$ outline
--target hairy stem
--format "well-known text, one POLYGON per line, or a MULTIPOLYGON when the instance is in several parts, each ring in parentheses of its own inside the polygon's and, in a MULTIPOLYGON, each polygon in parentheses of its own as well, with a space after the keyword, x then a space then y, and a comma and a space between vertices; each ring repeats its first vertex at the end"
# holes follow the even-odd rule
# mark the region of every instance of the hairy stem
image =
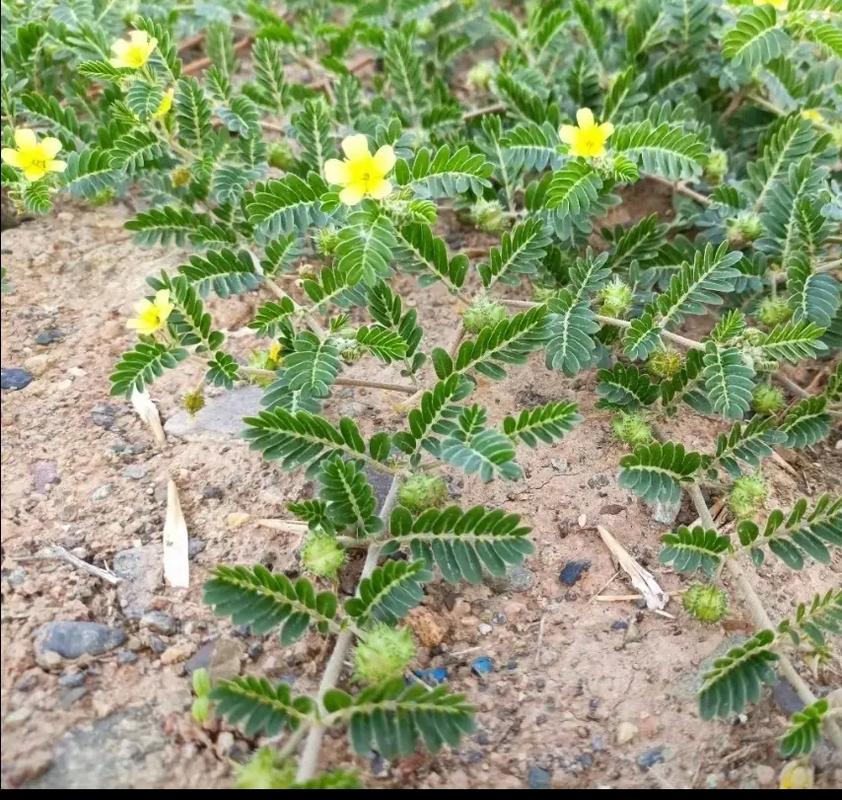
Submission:
MULTIPOLYGON (((761 628, 774 630, 775 627, 760 599, 738 561, 730 557, 726 562, 726 568, 736 584, 754 624, 761 628)), ((807 684, 801 677, 788 657, 784 653, 779 653, 780 671, 793 687, 801 700, 807 705, 815 703, 817 698, 807 684)), ((703 525, 713 530, 717 530, 698 483, 693 483, 688 487, 688 491, 703 525)), ((842 731, 834 720, 825 720, 825 731, 837 749, 842 753, 842 731)))
POLYGON ((705 206, 710 205, 712 201, 710 198, 690 188, 682 182, 674 182, 656 175, 646 174, 645 177, 656 182, 669 187, 676 193, 684 195, 705 206))
MULTIPOLYGON (((353 630, 344 630, 337 638, 332 652, 321 679, 318 692, 319 715, 325 716, 323 700, 326 693, 335 687, 338 681, 347 652, 353 640, 353 630)), ((323 720, 318 720, 311 725, 300 759, 296 780, 301 783, 312 779, 316 772, 321 747, 326 728, 323 720)), ((364 579, 370 577, 377 564, 381 548, 380 543, 374 543, 370 546, 357 586, 364 579)), ((393 479, 379 515, 380 519, 386 522, 397 500, 399 481, 397 475, 393 479)))
MULTIPOLYGON (((384 382, 369 381, 360 379, 348 378, 339 376, 333 381, 334 385, 361 388, 370 388, 396 392, 407 394, 412 394, 416 391, 414 386, 384 382)), ((262 368, 244 366, 240 366, 239 371, 245 376, 272 378, 276 377, 276 371, 262 368)))

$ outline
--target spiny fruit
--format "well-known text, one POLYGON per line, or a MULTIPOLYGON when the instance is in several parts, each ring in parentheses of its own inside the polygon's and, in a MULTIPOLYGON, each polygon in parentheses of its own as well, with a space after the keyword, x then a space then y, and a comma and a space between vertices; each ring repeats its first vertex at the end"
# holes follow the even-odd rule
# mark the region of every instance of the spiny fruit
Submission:
POLYGON ((480 199, 471 207, 470 216, 474 223, 481 231, 489 233, 499 233, 504 228, 504 218, 502 206, 495 200, 491 201, 480 199))
POLYGON ((357 644, 354 654, 355 675, 358 680, 371 684, 376 684, 389 679, 401 676, 415 656, 415 646, 410 627, 393 628, 383 622, 366 631, 365 638, 357 644))
POLYGON ((618 440, 632 447, 650 444, 653 439, 651 428, 642 414, 632 414, 621 412, 613 419, 612 425, 613 431, 618 440))
POLYGON ((671 348, 664 348, 656 351, 651 355, 647 363, 647 368, 652 375, 662 379, 668 379, 674 377, 680 370, 683 364, 683 359, 681 354, 678 350, 671 348))
POLYGON ((205 406, 205 399, 202 389, 185 394, 182 401, 183 408, 192 416, 199 412, 205 406))
POLYGON ((334 537, 322 531, 314 531, 309 533, 303 545, 301 553, 301 560, 304 567, 312 574, 324 578, 335 579, 339 570, 345 561, 346 555, 345 551, 336 541, 334 537))
POLYGON ((761 510, 767 497, 768 491, 762 477, 746 475, 736 479, 731 489, 729 497, 729 507, 734 515, 739 519, 751 517, 761 510))
POLYGON ((714 585, 693 584, 685 593, 683 597, 683 606, 693 617, 706 624, 713 624, 723 619, 727 612, 728 606, 728 597, 724 590, 714 585))
POLYGON ((630 310, 633 300, 633 292, 631 287, 620 279, 616 277, 613 281, 599 290, 598 295, 601 301, 601 312, 609 316, 622 318, 630 310))
POLYGON ((785 400, 782 390, 764 383, 756 387, 753 393, 752 404, 755 411, 760 414, 767 415, 771 415, 776 413, 783 407, 785 400))
POLYGON ((418 474, 410 476, 400 487, 398 494, 398 502, 409 510, 416 513, 443 505, 448 496, 448 490, 444 480, 439 476, 433 475, 418 474))
POLYGON ((468 333, 475 334, 484 328, 494 326, 508 317, 505 307, 501 304, 484 296, 479 296, 474 301, 471 306, 463 311, 463 322, 465 329, 468 333))
POLYGON ((767 297, 761 303, 757 312, 757 317, 760 322, 769 327, 773 327, 789 320, 793 312, 792 308, 784 298, 772 297, 767 297))

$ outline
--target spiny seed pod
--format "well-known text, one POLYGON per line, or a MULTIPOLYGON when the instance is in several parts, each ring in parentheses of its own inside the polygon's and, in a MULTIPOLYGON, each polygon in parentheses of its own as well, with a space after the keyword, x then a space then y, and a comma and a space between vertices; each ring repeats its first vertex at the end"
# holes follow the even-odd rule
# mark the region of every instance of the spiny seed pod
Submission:
POLYGON ((651 428, 642 414, 632 414, 621 412, 612 420, 612 427, 614 434, 618 440, 632 447, 650 444, 653 439, 651 428))
POLYGON ((502 207, 499 202, 492 200, 478 199, 471 209, 470 215, 476 227, 485 232, 490 233, 498 233, 502 231, 504 227, 505 221, 502 207))
POLYGON ((236 788, 245 789, 282 789, 291 787, 295 779, 295 767, 285 762, 280 756, 276 748, 269 746, 264 746, 257 750, 248 762, 237 768, 236 783, 236 788))
POLYGON ((315 278, 318 274, 318 269, 312 264, 304 262, 298 266, 297 273, 300 279, 310 279, 315 278))
POLYGON ((763 324, 769 327, 773 327, 781 323, 788 321, 792 315, 793 311, 786 299, 777 297, 767 297, 761 303, 757 312, 757 318, 763 324))
POLYGON ((205 399, 202 389, 185 394, 182 401, 182 406, 191 416, 199 412, 205 406, 205 399))
POLYGON ((294 155, 289 144, 285 142, 276 142, 270 146, 268 157, 268 163, 273 167, 285 170, 289 169, 294 163, 294 155))
POLYGON ((729 507, 736 518, 741 519, 752 517, 761 510, 767 497, 767 488, 761 476, 743 476, 735 480, 729 496, 729 507))
POLYGON ((711 624, 718 622, 724 618, 728 609, 728 597, 725 591, 714 585, 693 584, 683 596, 683 606, 688 613, 701 622, 711 624))
POLYGON ((412 512, 420 512, 430 508, 439 507, 445 503, 448 497, 448 490, 445 482, 440 476, 421 474, 411 475, 400 487, 398 494, 398 502, 412 512))
POLYGON ((363 345, 358 342, 353 338, 342 336, 333 336, 332 341, 339 351, 340 357, 348 364, 356 363, 365 353, 365 349, 363 345))
POLYGON ((704 176, 708 182, 714 185, 721 183, 722 179, 727 175, 728 169, 728 157, 726 152, 715 147, 710 153, 707 158, 704 169, 704 176))
POLYGON ((316 236, 315 246, 318 252, 325 256, 329 256, 334 253, 339 242, 338 232, 332 228, 324 228, 319 230, 316 236))
POLYGON ((468 333, 475 334, 487 327, 492 327, 508 317, 505 307, 501 304, 484 296, 479 296, 473 301, 472 305, 463 311, 463 322, 465 329, 468 333))
POLYGON ((191 180, 191 171, 185 167, 177 167, 170 174, 170 179, 173 187, 178 188, 183 187, 189 184, 191 180))
POLYGON ((631 307, 633 300, 633 291, 631 287, 620 279, 616 278, 612 282, 599 290, 598 295, 601 301, 601 312, 605 315, 622 318, 628 311, 631 307))
POLYGON ((367 632, 364 639, 357 644, 354 654, 355 677, 362 682, 376 684, 389 679, 401 676, 414 658, 416 650, 410 627, 393 628, 384 623, 379 623, 367 632))
POLYGON ((309 533, 303 544, 301 552, 301 561, 306 570, 316 576, 331 579, 335 579, 346 558, 346 554, 343 548, 339 545, 334 537, 321 531, 314 531, 309 533))
POLYGON ((495 66, 493 62, 486 60, 477 63, 469 70, 466 77, 466 81, 469 88, 475 91, 483 91, 487 90, 495 73, 495 66))
POLYGON ((683 359, 681 354, 678 350, 671 348, 665 348, 655 351, 650 357, 647 363, 647 368, 651 374, 659 378, 668 379, 676 375, 682 367, 683 363, 683 359))
POLYGON ((755 411, 760 414, 767 415, 771 415, 776 413, 783 407, 785 400, 782 391, 767 384, 761 384, 756 387, 753 393, 752 404, 755 411))
POLYGON ((763 226, 759 215, 752 212, 747 212, 728 221, 726 233, 729 243, 732 247, 739 248, 743 247, 759 238, 763 231, 763 226))

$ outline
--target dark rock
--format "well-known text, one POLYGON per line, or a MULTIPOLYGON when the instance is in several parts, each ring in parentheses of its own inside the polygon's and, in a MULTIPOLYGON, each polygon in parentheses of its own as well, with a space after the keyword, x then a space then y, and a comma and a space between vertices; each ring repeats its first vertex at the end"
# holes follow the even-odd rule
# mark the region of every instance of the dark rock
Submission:
POLYGON ((152 635, 149 639, 149 645, 153 652, 159 655, 163 653, 167 648, 167 644, 161 639, 157 635, 152 635))
POLYGON ((74 671, 62 675, 59 680, 59 685, 65 688, 76 688, 82 686, 86 679, 86 673, 81 671, 74 671))
POLYGON ((99 623, 72 621, 54 621, 41 626, 36 632, 34 639, 36 659, 41 661, 48 660, 47 653, 54 653, 62 658, 74 659, 84 655, 99 655, 119 646, 127 639, 123 629, 110 627, 99 623))
POLYGON ((80 687, 71 688, 61 692, 59 699, 60 705, 66 710, 83 697, 88 694, 88 690, 84 686, 80 687))
POLYGON ((62 341, 64 338, 64 333, 58 329, 50 328, 39 333, 35 338, 35 342, 37 345, 46 346, 53 343, 62 341))
POLYGON ((637 759, 637 763, 641 770, 645 771, 658 764, 665 762, 664 745, 659 745, 643 752, 637 759))
POLYGON ((496 625, 503 625, 507 623, 507 619, 506 615, 500 612, 495 612, 492 617, 492 623, 496 625))
POLYGON ((619 504, 606 504, 600 508, 599 513, 601 515, 617 515, 626 511, 626 507, 619 504))
POLYGON ((127 650, 122 650, 117 653, 117 660, 119 664, 131 664, 135 663, 138 659, 137 654, 131 651, 127 650))
POLYGON ((57 464, 55 461, 49 461, 40 461, 35 464, 33 470, 33 487, 34 491, 40 494, 44 494, 51 485, 60 483, 57 464))
POLYGON ((262 643, 258 642, 254 642, 249 645, 247 652, 250 659, 255 660, 261 656, 264 649, 262 643))
POLYGON ((2 368, 0 371, 0 389, 15 390, 20 390, 26 387, 31 382, 33 378, 32 374, 23 369, 17 368, 2 368))
POLYGON ((211 662, 215 648, 216 640, 205 643, 193 656, 191 656, 184 664, 185 671, 190 674, 197 669, 205 668, 206 669, 210 667, 211 662))
POLYGON ((391 487, 392 479, 390 476, 379 471, 376 471, 367 466, 365 468, 365 475, 374 491, 376 504, 374 512, 376 515, 380 510, 391 487))
POLYGON ((611 630, 624 630, 628 629, 629 625, 628 621, 622 620, 615 620, 611 625, 611 630))
POLYGON ((804 708, 804 702, 800 699, 792 685, 785 679, 781 679, 772 686, 772 696, 778 706, 785 714, 790 715, 800 711, 804 708))
POLYGON ((599 473, 588 479, 587 484, 591 489, 598 489, 609 485, 610 479, 605 473, 599 473))
POLYGON ((148 611, 140 618, 140 625, 162 635, 173 635, 178 630, 178 621, 170 615, 159 611, 148 611))
POLYGON ((14 686, 15 690, 22 692, 29 692, 38 685, 38 678, 36 674, 32 673, 23 676, 14 686))
POLYGON ((370 751, 369 758, 370 768, 372 773, 375 777, 384 778, 389 777, 391 770, 391 766, 390 762, 383 758, 380 754, 375 751, 370 751))
POLYGON ((160 545, 151 544, 122 551, 115 554, 112 565, 113 570, 117 576, 123 579, 117 590, 118 601, 125 616, 132 620, 140 620, 152 604, 163 577, 160 545))
POLYGON ((552 785, 552 773, 542 767, 534 766, 528 770, 527 783, 529 789, 550 789, 552 785))
POLYGON ((561 583, 567 586, 573 586, 579 580, 583 573, 589 569, 591 565, 590 560, 574 560, 566 563, 559 575, 559 579, 561 583))
POLYGON ((222 500, 224 496, 224 492, 222 488, 215 485, 207 484, 203 489, 201 495, 203 500, 213 499, 222 500))
POLYGON ((462 763, 470 765, 471 764, 475 764, 481 761, 485 758, 485 754, 480 751, 470 751, 461 756, 462 763))
POLYGON ((96 406, 92 409, 91 416, 94 425, 105 429, 109 429, 114 425, 119 409, 113 405, 107 404, 101 404, 96 406))

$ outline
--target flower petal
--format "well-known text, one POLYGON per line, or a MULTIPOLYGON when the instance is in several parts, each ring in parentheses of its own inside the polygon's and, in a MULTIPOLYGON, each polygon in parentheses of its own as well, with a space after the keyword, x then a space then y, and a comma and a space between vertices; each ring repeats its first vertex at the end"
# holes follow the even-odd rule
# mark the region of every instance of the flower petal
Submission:
POLYGON ((134 30, 129 33, 129 38, 132 43, 142 45, 146 45, 150 41, 148 33, 145 31, 138 30, 134 30))
POLYGON ((46 162, 46 167, 49 172, 53 172, 60 173, 65 171, 67 165, 66 161, 53 159, 46 162))
POLYGON ((13 167, 20 168, 21 164, 20 155, 17 151, 11 148, 2 148, 2 152, 0 154, 2 161, 13 167))
POLYGON ((170 291, 167 289, 161 289, 156 292, 154 306, 159 309, 165 308, 170 305, 170 291))
POLYGON ((382 179, 372 186, 370 184, 369 195, 375 199, 382 199, 389 195, 393 189, 390 181, 386 179, 382 179))
POLYGON ((118 58, 124 56, 128 49, 130 45, 129 41, 122 39, 120 39, 112 44, 111 50, 118 58))
POLYGON ((603 139, 608 139, 613 133, 615 129, 614 125, 610 122, 604 122, 599 127, 600 134, 605 138, 603 139))
POLYGON ((61 141, 54 137, 45 137, 40 143, 43 150, 48 159, 52 159, 62 148, 61 141))
POLYGON ((353 184, 343 189, 339 194, 339 198, 342 203, 350 206, 358 204, 363 199, 364 193, 364 189, 358 184, 353 184))
POLYGON ((346 163, 337 159, 328 159, 324 165, 324 175, 327 182, 336 185, 344 185, 348 183, 350 179, 348 167, 346 163))
POLYGON ((377 151, 374 156, 374 161, 377 168, 382 176, 386 175, 391 171, 395 164, 396 160, 394 149, 388 145, 382 145, 377 151))
POLYGON ((23 172, 24 176, 28 181, 33 182, 40 180, 46 173, 45 167, 39 166, 31 165, 24 168, 23 172))
POLYGON ((344 139, 341 144, 342 149, 346 157, 351 160, 357 158, 369 155, 369 149, 368 140, 365 134, 355 134, 344 139))
POLYGON ((579 127, 583 129, 593 127, 595 123, 594 117, 592 111, 588 108, 582 108, 577 111, 576 117, 579 127))
POLYGON ((559 131, 559 135, 562 142, 568 144, 572 144, 575 138, 577 129, 571 125, 562 125, 559 131))
POLYGON ((37 138, 35 133, 33 130, 25 128, 15 129, 14 136, 14 140, 18 150, 35 147, 37 143, 37 138))

